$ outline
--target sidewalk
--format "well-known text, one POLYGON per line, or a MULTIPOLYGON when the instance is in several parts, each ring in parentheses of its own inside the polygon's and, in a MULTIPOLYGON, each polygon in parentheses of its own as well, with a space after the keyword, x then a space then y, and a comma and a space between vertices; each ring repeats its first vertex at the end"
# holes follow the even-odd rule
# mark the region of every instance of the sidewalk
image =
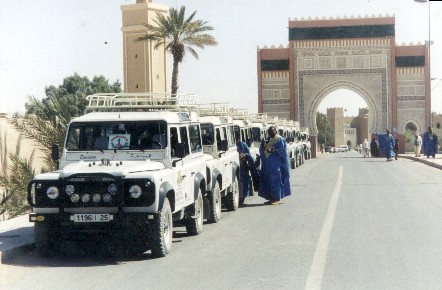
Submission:
POLYGON ((4 221, 0 221, 0 264, 5 263, 9 259, 16 254, 30 251, 34 245, 34 236, 33 227, 34 223, 29 222, 29 218, 28 213, 24 215, 19 217, 4 221))
POLYGON ((440 169, 442 169, 442 158, 441 154, 436 154, 436 157, 434 158, 430 157, 428 158, 422 154, 421 155, 420 157, 415 157, 415 154, 413 153, 408 153, 404 154, 399 154, 399 158, 404 158, 409 159, 420 162, 433 167, 440 169))
MULTIPOLYGON (((34 236, 33 227, 34 223, 29 222, 28 214, 27 214, 20 217, 0 222, 0 264, 5 263, 16 254, 26 253, 33 249, 34 245, 34 236)), ((412 153, 408 153, 404 154, 399 154, 399 158, 404 158, 409 159, 426 164, 435 168, 442 169, 442 155, 440 154, 436 155, 436 158, 428 158, 425 156, 417 157, 412 153)))

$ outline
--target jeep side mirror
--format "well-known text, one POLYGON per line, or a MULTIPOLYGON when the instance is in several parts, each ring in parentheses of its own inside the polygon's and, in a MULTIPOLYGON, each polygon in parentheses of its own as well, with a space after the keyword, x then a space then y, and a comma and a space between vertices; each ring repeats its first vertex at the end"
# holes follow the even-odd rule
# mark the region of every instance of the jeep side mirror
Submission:
POLYGON ((175 156, 178 158, 184 158, 186 156, 186 152, 185 147, 186 145, 184 143, 180 143, 175 146, 175 156))
POLYGON ((53 144, 51 148, 51 157, 53 161, 58 161, 59 159, 59 149, 57 145, 55 144, 53 144))

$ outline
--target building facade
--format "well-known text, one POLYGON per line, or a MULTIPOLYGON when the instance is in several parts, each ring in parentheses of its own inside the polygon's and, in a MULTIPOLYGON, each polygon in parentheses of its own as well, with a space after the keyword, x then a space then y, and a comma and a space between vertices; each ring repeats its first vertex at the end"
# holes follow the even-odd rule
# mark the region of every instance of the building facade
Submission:
POLYGON ((431 111, 430 83, 427 46, 421 45, 395 45, 395 17, 387 17, 327 19, 289 20, 289 42, 288 46, 258 48, 257 55, 258 87, 258 109, 260 113, 265 113, 299 121, 302 127, 308 127, 311 133, 312 146, 316 147, 316 113, 322 100, 333 91, 340 89, 347 89, 356 93, 365 100, 370 113, 367 119, 369 135, 390 129, 400 140, 404 140, 404 134, 408 123, 412 123, 420 130, 430 125, 431 111))

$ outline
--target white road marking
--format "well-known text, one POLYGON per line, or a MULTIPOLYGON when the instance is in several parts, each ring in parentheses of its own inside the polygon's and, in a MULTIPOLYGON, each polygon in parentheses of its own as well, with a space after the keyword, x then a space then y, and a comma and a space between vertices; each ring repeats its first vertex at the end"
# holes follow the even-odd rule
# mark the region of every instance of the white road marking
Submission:
POLYGON ((343 168, 344 167, 340 166, 336 185, 331 199, 326 217, 323 226, 317 246, 315 252, 309 275, 306 284, 305 289, 311 290, 312 289, 321 289, 321 285, 327 256, 329 243, 338 201, 341 187, 342 183, 343 173, 343 168))

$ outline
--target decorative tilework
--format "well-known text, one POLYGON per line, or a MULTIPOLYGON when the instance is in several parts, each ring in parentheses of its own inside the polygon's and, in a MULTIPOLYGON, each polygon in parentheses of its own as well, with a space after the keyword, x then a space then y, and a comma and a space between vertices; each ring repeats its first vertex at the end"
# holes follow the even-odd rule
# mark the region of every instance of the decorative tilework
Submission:
POLYGON ((330 69, 330 57, 319 57, 319 69, 330 69))
POLYGON ((314 63, 312 58, 305 58, 304 61, 304 69, 313 69, 314 67, 313 68, 313 63, 314 63))
POLYGON ((398 96, 397 99, 398 102, 405 101, 413 101, 420 100, 425 101, 425 96, 398 96))
POLYGON ((290 104, 290 99, 275 99, 273 100, 263 100, 262 104, 290 104))
POLYGON ((336 68, 343 69, 343 68, 347 68, 347 57, 343 56, 345 57, 336 57, 336 68))
POLYGON ((370 66, 373 67, 380 67, 381 65, 381 60, 380 56, 370 56, 370 66))
POLYGON ((364 68, 365 64, 364 66, 364 57, 362 56, 354 56, 353 59, 353 68, 364 68))
POLYGON ((397 105, 398 110, 409 109, 421 108, 425 108, 425 100, 421 100, 423 101, 414 101, 402 102, 398 102, 397 105))

